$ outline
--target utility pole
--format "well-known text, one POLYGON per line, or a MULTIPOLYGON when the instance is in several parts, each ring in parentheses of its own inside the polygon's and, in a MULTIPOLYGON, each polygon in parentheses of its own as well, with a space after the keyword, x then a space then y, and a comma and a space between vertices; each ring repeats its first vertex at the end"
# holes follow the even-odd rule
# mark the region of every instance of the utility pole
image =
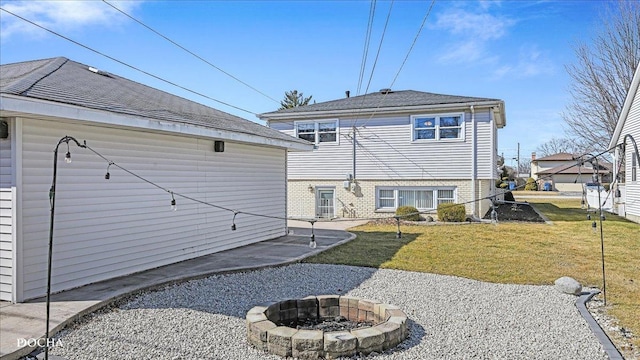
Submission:
POLYGON ((520 144, 518 141, 517 146, 517 170, 516 172, 517 176, 515 177, 519 177, 519 173, 520 167, 519 168, 520 160, 520 144))

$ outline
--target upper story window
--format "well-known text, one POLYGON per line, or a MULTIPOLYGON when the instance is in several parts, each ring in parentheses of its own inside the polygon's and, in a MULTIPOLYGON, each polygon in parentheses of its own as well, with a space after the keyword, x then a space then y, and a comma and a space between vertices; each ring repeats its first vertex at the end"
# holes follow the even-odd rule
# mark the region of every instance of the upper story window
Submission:
POLYGON ((315 144, 324 143, 338 143, 338 120, 330 120, 328 121, 298 122, 295 123, 296 137, 306 140, 315 144))
POLYGON ((464 130, 463 126, 464 120, 462 112, 457 114, 424 115, 412 116, 412 140, 433 140, 456 139, 464 139, 464 130))

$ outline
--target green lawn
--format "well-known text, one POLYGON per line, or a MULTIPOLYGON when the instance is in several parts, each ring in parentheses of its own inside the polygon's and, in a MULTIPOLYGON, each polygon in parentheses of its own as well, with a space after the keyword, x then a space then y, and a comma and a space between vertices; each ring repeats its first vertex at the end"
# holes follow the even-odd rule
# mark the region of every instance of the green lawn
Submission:
MULTIPOLYGON (((592 231, 592 221, 586 219, 586 211, 581 209, 579 199, 541 199, 526 199, 550 219, 554 224, 506 223, 502 222, 497 225, 482 224, 428 226, 402 226, 403 239, 396 239, 396 227, 392 225, 365 225, 349 230, 358 235, 355 240, 304 260, 313 263, 325 263, 396 269, 452 275, 492 282, 520 284, 552 284, 560 276, 571 276, 586 286, 602 288, 602 272, 600 230, 592 231)), ((640 226, 608 213, 603 223, 608 313, 619 320, 621 325, 630 330, 636 335, 633 342, 636 347, 640 346, 640 226)))

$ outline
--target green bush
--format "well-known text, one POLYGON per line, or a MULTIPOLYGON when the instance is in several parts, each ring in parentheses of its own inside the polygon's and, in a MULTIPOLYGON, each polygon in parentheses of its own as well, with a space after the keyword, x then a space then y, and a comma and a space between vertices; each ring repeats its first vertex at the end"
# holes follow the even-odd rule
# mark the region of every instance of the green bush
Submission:
POLYGON ((464 204, 444 203, 438 205, 437 211, 438 219, 439 221, 448 222, 464 222, 466 218, 466 212, 464 204))
POLYGON ((399 216, 401 220, 415 221, 419 221, 420 220, 420 216, 418 211, 416 207, 410 206, 401 206, 397 208, 396 212, 396 216, 399 216))
POLYGON ((537 183, 536 182, 533 178, 529 177, 526 182, 526 184, 524 190, 529 191, 537 191, 538 189, 537 183))

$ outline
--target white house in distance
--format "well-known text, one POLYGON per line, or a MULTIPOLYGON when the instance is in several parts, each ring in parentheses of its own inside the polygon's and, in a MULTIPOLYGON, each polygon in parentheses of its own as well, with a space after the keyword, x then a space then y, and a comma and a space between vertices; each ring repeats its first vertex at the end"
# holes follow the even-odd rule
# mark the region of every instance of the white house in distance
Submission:
POLYGON ((598 165, 598 169, 589 163, 579 165, 578 159, 579 155, 562 152, 538 158, 533 152, 531 160, 531 177, 536 180, 539 190, 545 190, 545 184, 549 184, 550 190, 566 192, 582 192, 585 184, 594 182, 594 174, 597 175, 599 183, 606 183, 610 181, 611 164, 607 162, 601 161, 598 165))
POLYGON ((614 210, 618 214, 640 224, 640 169, 640 160, 631 140, 635 141, 636 145, 640 146, 640 63, 634 76, 611 140, 609 146, 610 149, 615 147, 614 154, 614 171, 621 170, 618 172, 614 172, 614 178, 617 179, 617 186, 619 197, 615 197, 614 210), (616 145, 624 145, 623 149, 616 145))
POLYGON ((68 135, 86 144, 113 162, 167 189, 212 204, 236 210, 275 216, 270 218, 239 214, 235 221, 238 230, 231 231, 233 213, 176 196, 178 211, 171 211, 171 195, 113 166, 89 150, 66 144, 60 146, 58 164, 52 280, 52 291, 56 292, 280 236, 286 234, 286 160, 288 151, 313 149, 309 143, 244 119, 64 58, 0 65, 0 299, 15 302, 43 296, 46 290, 49 218, 50 214, 49 191, 52 181, 53 151, 60 139, 68 135), (73 161, 67 165, 64 160, 67 151, 71 152, 73 161))
POLYGON ((270 127, 315 144, 316 148, 313 152, 290 154, 288 165, 288 216, 313 217, 385 217, 393 214, 399 205, 412 205, 422 211, 436 210, 438 204, 447 202, 464 203, 468 214, 483 216, 492 202, 486 198, 494 195, 497 177, 497 130, 506 124, 504 101, 496 99, 437 94, 417 91, 395 91, 384 89, 378 92, 261 114, 259 116, 270 127))

